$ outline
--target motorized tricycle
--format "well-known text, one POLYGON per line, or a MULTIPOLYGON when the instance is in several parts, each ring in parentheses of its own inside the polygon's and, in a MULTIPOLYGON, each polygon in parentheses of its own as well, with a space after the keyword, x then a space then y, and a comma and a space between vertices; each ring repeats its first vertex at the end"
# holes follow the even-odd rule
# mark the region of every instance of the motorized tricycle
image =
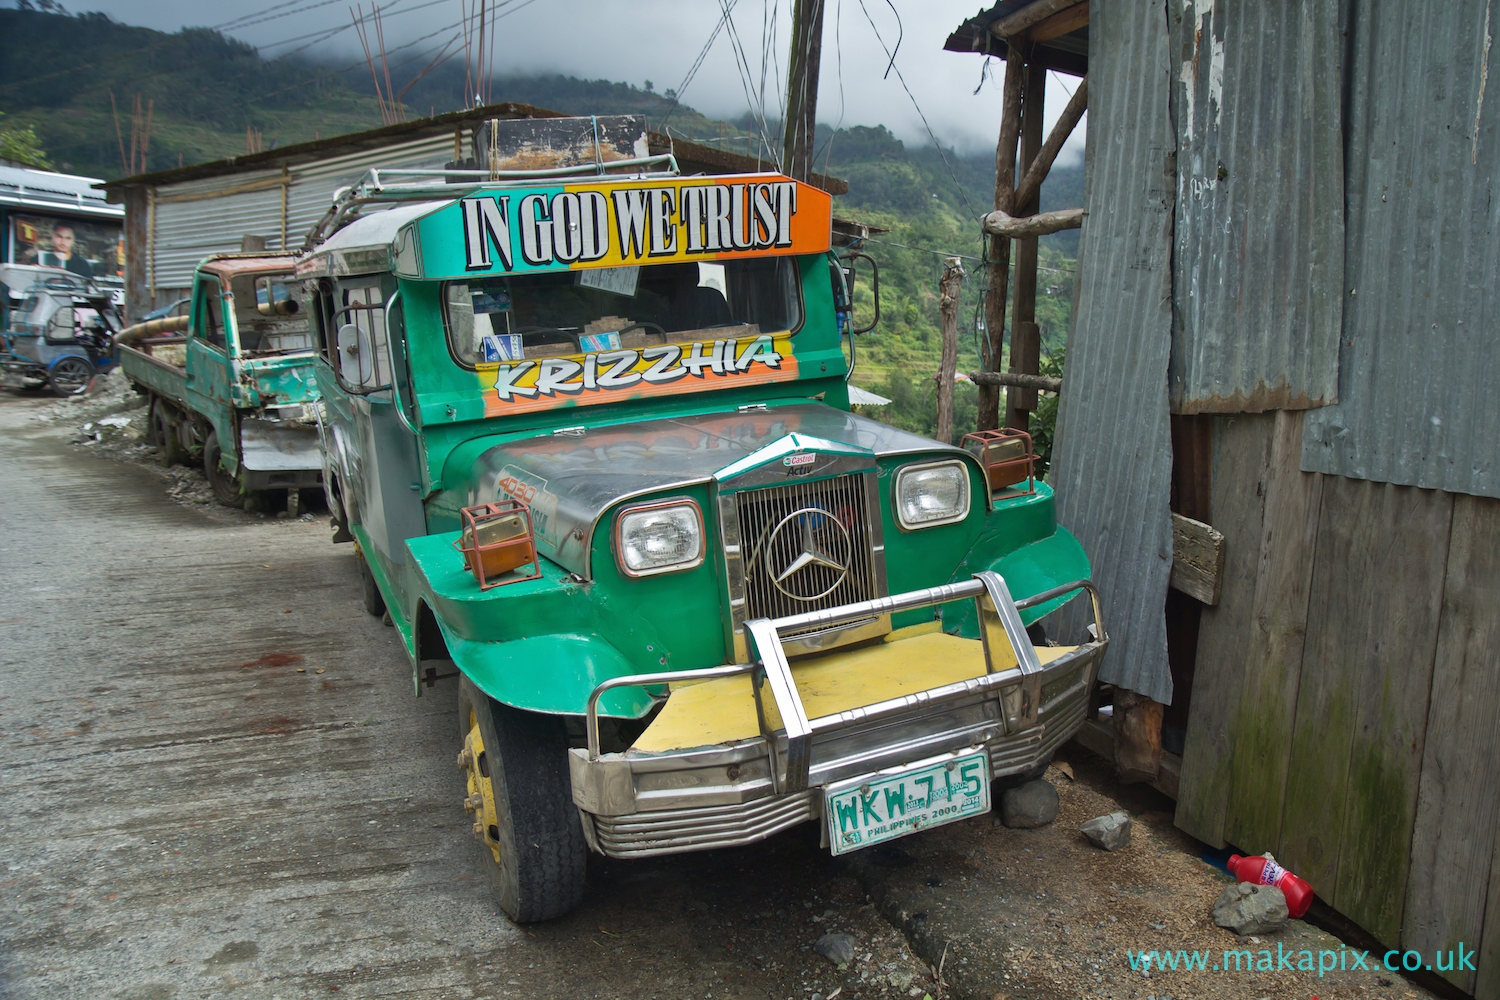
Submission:
POLYGON ((86 393, 96 377, 110 370, 117 362, 114 338, 121 326, 121 316, 110 292, 95 285, 88 279, 59 268, 30 265, 0 265, 0 280, 8 290, 5 354, 0 359, 0 383, 19 388, 47 388, 62 398, 86 393))
POLYGON ((781 174, 680 177, 670 156, 629 155, 601 141, 601 152, 579 166, 442 172, 371 177, 341 194, 326 220, 326 238, 296 265, 314 318, 325 473, 338 538, 352 538, 370 613, 389 616, 408 652, 416 691, 456 678, 463 801, 501 908, 518 922, 555 917, 580 901, 587 850, 625 859, 745 844, 811 820, 836 855, 988 811, 994 784, 1036 773, 1081 725, 1106 637, 1082 546, 1055 522, 1052 491, 1031 476, 1025 437, 998 431, 949 446, 849 412, 849 271, 831 251, 831 198, 781 174), (1049 645, 1029 626, 1080 596, 1095 624, 1081 645, 1049 645))

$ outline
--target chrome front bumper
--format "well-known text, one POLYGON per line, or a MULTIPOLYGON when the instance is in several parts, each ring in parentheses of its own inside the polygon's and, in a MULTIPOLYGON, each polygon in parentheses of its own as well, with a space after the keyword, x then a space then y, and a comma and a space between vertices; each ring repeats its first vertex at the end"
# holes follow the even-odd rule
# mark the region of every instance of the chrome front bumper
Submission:
POLYGON ((1086 719, 1088 696, 1107 642, 1097 593, 1089 581, 1076 581, 1015 603, 1000 575, 986 571, 967 581, 806 614, 745 623, 757 656, 753 662, 692 671, 635 675, 604 681, 591 694, 587 717, 588 748, 569 751, 573 793, 590 847, 611 857, 641 857, 747 844, 822 815, 822 785, 984 744, 995 778, 1031 771, 1079 728, 1086 719), (988 674, 823 717, 808 719, 780 640, 780 632, 835 626, 844 621, 938 605, 961 599, 976 600, 988 674), (600 753, 597 708, 601 695, 614 688, 711 679, 750 673, 761 735, 734 743, 656 753, 600 753), (1081 589, 1091 596, 1095 639, 1042 666, 1026 634, 1019 612, 1081 589), (996 670, 1008 643, 1020 665, 996 670))

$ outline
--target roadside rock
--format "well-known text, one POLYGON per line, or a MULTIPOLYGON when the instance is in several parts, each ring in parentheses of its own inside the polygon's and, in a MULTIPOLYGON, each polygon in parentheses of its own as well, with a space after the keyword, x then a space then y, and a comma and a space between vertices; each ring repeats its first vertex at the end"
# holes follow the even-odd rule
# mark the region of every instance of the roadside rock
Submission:
POLYGON ((845 965, 853 960, 855 949, 854 939, 850 934, 842 933, 828 933, 819 938, 814 945, 814 949, 821 955, 837 966, 845 965))
POLYGON ((1038 779, 1003 792, 1000 801, 1000 820, 1004 826, 1014 829, 1027 829, 1045 826, 1056 818, 1059 808, 1059 797, 1056 790, 1049 781, 1038 779))
POLYGON ((1214 920, 1218 926, 1232 930, 1239 935, 1262 934, 1281 930, 1286 924, 1289 915, 1285 897, 1281 890, 1273 886, 1242 882, 1223 889, 1213 909, 1214 920))
POLYGON ((1132 823, 1129 814, 1124 811, 1118 811, 1084 822, 1079 829, 1092 844, 1107 851, 1114 851, 1129 845, 1132 823))

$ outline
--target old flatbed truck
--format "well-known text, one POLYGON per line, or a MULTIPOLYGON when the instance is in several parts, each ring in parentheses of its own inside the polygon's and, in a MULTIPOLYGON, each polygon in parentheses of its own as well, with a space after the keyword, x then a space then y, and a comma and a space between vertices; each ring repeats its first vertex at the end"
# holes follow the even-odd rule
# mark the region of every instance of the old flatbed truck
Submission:
POLYGON ((1051 490, 1025 476, 994 479, 988 440, 954 448, 851 413, 846 399, 848 283, 830 248, 831 198, 776 174, 679 177, 670 157, 641 157, 545 171, 449 172, 427 178, 370 176, 334 203, 325 241, 297 263, 314 316, 329 491, 340 534, 353 535, 369 612, 388 615, 406 645, 417 693, 445 677, 458 677, 459 753, 475 835, 502 911, 517 922, 553 918, 580 901, 587 850, 629 858, 746 844, 808 820, 819 823, 835 855, 989 810, 991 784, 1036 772, 1081 724, 1106 637, 1081 545, 1055 522, 1051 490), (1080 646, 1034 645, 1027 626, 1081 594, 1092 607, 1091 639, 1080 646))
POLYGON ((218 501, 231 506, 264 504, 267 493, 286 490, 288 512, 296 516, 303 505, 301 490, 321 488, 322 468, 315 418, 310 406, 316 399, 311 336, 300 282, 294 278, 295 255, 290 253, 218 254, 203 261, 196 271, 189 315, 138 324, 123 331, 118 339, 121 368, 134 387, 151 398, 149 438, 173 462, 189 458, 200 459, 218 501))

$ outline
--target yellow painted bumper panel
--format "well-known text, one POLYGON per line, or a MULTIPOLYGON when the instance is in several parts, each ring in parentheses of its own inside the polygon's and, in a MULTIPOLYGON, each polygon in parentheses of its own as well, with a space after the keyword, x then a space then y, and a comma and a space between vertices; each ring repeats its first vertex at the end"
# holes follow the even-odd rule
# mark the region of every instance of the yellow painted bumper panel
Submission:
MULTIPOLYGON (((940 622, 895 631, 881 644, 809 658, 794 663, 792 671, 810 717, 825 716, 984 675, 987 671, 982 642, 939 632, 940 622)), ((761 735, 749 675, 741 675, 673 686, 667 705, 632 747, 635 752, 651 753, 727 744, 761 735)), ((1045 665, 1078 648, 1072 646, 1036 647, 1038 659, 1045 665)))

